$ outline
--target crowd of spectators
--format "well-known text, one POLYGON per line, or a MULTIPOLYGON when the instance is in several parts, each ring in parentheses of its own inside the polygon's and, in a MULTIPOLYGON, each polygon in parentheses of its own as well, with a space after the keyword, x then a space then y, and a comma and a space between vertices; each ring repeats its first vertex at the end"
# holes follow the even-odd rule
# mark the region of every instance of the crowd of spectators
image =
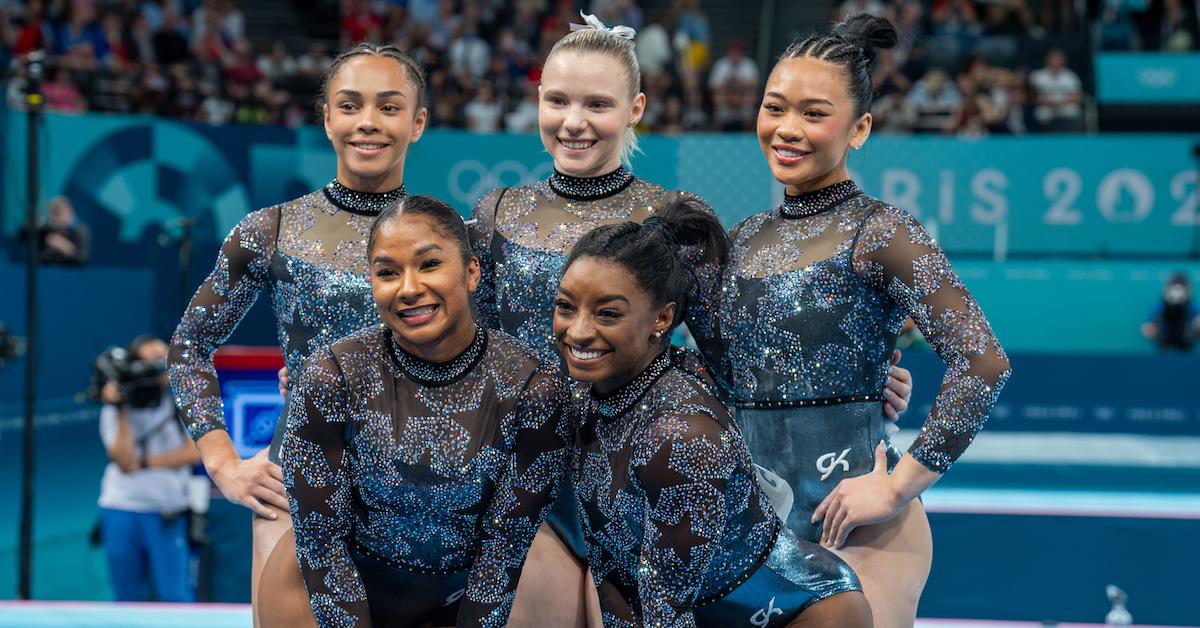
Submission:
MULTIPOLYGON (((280 39, 257 51, 246 33, 245 19, 235 0, 0 0, 0 59, 10 68, 7 95, 11 107, 21 106, 25 67, 17 60, 35 48, 51 54, 43 85, 47 108, 61 112, 104 111, 154 114, 219 124, 231 122, 297 125, 314 122, 313 105, 321 77, 337 48, 364 41, 393 43, 410 52, 428 70, 431 125, 483 132, 531 132, 536 128, 538 64, 584 8, 609 24, 623 24, 638 30, 637 48, 648 105, 640 130, 670 134, 688 131, 746 131, 752 129, 765 71, 740 39, 714 49, 712 28, 699 0, 675 0, 663 9, 643 9, 636 0, 341 0, 340 41, 314 41, 304 50, 291 49, 280 39)), ((1084 130, 1087 98, 1078 60, 1054 45, 1058 37, 1088 37, 1099 48, 1195 49, 1196 16, 1182 0, 1095 0, 1084 16, 1072 0, 846 0, 833 17, 863 11, 890 17, 901 30, 900 45, 880 56, 877 74, 876 129, 883 132, 976 135, 1084 130), (1031 39, 1049 52, 1033 60, 1027 56, 1031 39)))
POLYGON ((19 61, 34 50, 47 52, 42 88, 47 110, 64 113, 91 111, 150 114, 220 124, 232 122, 296 125, 312 121, 311 103, 321 74, 331 62, 327 46, 318 42, 296 56, 280 42, 257 54, 246 35, 243 15, 234 0, 68 0, 57 2, 0 0, 0 58, 8 67, 7 102, 11 108, 22 108, 28 67, 19 61))

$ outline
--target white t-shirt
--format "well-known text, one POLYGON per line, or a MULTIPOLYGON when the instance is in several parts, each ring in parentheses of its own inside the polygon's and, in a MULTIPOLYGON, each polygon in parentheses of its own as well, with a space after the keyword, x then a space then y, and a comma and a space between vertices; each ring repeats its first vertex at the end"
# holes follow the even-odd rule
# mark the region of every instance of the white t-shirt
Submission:
MULTIPOLYGON (((114 462, 109 462, 104 473, 98 502, 100 507, 123 511, 173 513, 185 510, 188 506, 187 486, 191 472, 190 468, 167 469, 161 468, 142 469, 131 473, 123 473, 114 462)), ((188 437, 176 417, 173 399, 165 394, 163 400, 157 407, 134 409, 127 411, 135 443, 135 455, 150 455, 165 453, 175 449, 187 442, 188 437)), ((100 435, 106 449, 115 441, 117 430, 117 407, 105 404, 100 412, 100 435)))
POLYGON ((1054 72, 1047 68, 1043 68, 1030 73, 1030 82, 1039 94, 1043 95, 1054 104, 1038 107, 1039 117, 1054 118, 1076 118, 1082 114, 1081 106, 1077 103, 1068 102, 1068 97, 1080 94, 1082 90, 1082 85, 1080 80, 1074 72, 1067 68, 1054 72))
POLYGON ((637 35, 636 54, 640 67, 647 72, 656 73, 665 71, 669 65, 673 62, 674 54, 667 31, 661 26, 657 24, 651 24, 637 35))
POLYGON ((731 82, 735 82, 743 88, 752 89, 758 89, 759 74, 757 66, 754 61, 747 57, 741 57, 737 62, 726 56, 717 60, 712 69, 709 80, 709 89, 717 89, 725 87, 731 82))
POLYGON ((493 133, 498 132, 503 111, 498 102, 486 102, 479 100, 471 100, 464 108, 464 116, 467 121, 467 128, 476 133, 493 133))

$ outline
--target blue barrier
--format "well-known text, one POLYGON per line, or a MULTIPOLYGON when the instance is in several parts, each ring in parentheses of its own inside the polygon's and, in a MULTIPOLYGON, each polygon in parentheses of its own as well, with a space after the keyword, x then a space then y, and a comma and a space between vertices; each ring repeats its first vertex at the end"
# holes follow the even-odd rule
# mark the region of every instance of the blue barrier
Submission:
MULTIPOLYGON (((1200 197, 1191 149, 1197 138, 1148 136, 990 138, 980 139, 876 136, 850 159, 851 170, 867 191, 919 215, 951 253, 984 254, 998 248, 1012 254, 1184 256, 1199 251, 1200 197)), ((194 218, 197 244, 213 246, 249 211, 293 198, 327 182, 336 165, 322 129, 227 125, 216 127, 138 116, 47 116, 44 128, 43 197, 66 194, 92 229, 98 263, 146 264, 147 250, 181 218, 194 218)), ((686 189, 707 198, 727 225, 775 204, 783 191, 771 178, 754 136, 692 134, 679 137, 647 136, 633 166, 639 175, 666 186, 686 189)), ((549 174, 551 165, 536 136, 480 135, 433 129, 412 148, 406 164, 407 189, 444 198, 465 213, 487 190, 535 181, 549 174)), ((8 111, 5 123, 3 232, 10 240, 22 220, 25 117, 8 111)))
MULTIPOLYGON (((151 269, 46 267, 39 270, 38 320, 40 329, 37 372, 38 394, 41 398, 70 397, 82 393, 88 384, 93 359, 108 346, 126 344, 138 335, 154 331, 154 316, 161 305, 152 287, 154 275, 151 269)), ((0 264, 0 286, 4 286, 4 298, 0 298, 0 322, 6 323, 10 332, 18 336, 25 336, 25 272, 23 267, 0 264)), ((24 387, 24 362, 18 358, 0 369, 0 401, 15 402, 22 398, 24 387)))
POLYGON ((1096 55, 1095 70, 1097 85, 1097 99, 1104 104, 1200 104, 1200 53, 1116 52, 1103 52, 1096 55))
MULTIPOLYGON (((1200 356, 1184 354, 1142 355, 1098 354, 1092 355, 1052 355, 1019 353, 1011 355, 1013 374, 1003 391, 984 428, 989 431, 1117 433, 1167 435, 1200 435, 1200 403, 1195 394, 1195 374, 1200 372, 1200 356)), ((915 428, 929 412, 940 384, 944 367, 940 359, 930 351, 909 351, 903 355, 902 366, 912 370, 916 384, 910 412, 903 418, 902 425, 915 428)))
MULTIPOLYGON (((1136 262, 983 262, 964 259, 954 265, 983 308, 1005 348, 1012 354, 1109 355, 1093 360, 1105 370, 1155 373, 1157 379, 1168 380, 1174 375, 1171 356, 1152 357, 1152 345, 1140 336, 1138 329, 1152 304, 1160 298, 1161 286, 1169 274, 1181 268, 1189 272, 1195 285, 1200 285, 1200 264, 1136 262)), ((91 360, 107 346, 122 343, 150 330, 168 337, 177 322, 180 311, 174 294, 159 287, 165 275, 168 284, 175 280, 175 268, 164 264, 152 270, 108 267, 43 268, 40 277, 41 335, 38 395, 44 398, 73 396, 86 388, 91 360)), ((0 264, 0 282, 13 298, 0 299, 0 318, 16 336, 24 335, 24 268, 0 264)), ((266 298, 259 301, 232 337, 232 344, 269 345, 276 341, 276 331, 266 298)), ((23 365, 18 359, 0 370, 0 400, 17 401, 22 395, 23 365)), ((1094 370, 1081 361, 1077 367, 1051 374, 1085 382, 1094 370), (1076 370, 1081 377, 1069 377, 1076 370)), ((207 273, 211 258, 197 259, 198 273, 207 273)), ((937 382, 940 370, 922 377, 925 382, 937 382)))

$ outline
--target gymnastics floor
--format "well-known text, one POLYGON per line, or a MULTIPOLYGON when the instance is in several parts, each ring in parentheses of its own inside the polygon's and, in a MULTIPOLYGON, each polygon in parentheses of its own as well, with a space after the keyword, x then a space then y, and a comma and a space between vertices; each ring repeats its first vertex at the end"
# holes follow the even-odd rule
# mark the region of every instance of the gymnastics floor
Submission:
MULTIPOLYGON (((246 605, 205 604, 106 603, 88 602, 0 602, 0 628, 56 628, 61 627, 84 628, 243 628, 251 626, 250 606, 246 605)), ((1024 622, 945 619, 922 619, 917 621, 916 628, 1044 628, 1050 624, 1064 628, 1103 628, 1102 624, 1024 622)), ((1135 624, 1133 628, 1179 628, 1173 627, 1135 624)))

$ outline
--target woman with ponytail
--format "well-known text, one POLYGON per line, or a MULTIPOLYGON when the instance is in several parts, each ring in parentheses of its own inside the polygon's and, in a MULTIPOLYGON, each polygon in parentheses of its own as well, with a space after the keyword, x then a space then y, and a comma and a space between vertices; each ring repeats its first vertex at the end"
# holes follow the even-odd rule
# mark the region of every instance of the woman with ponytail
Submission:
POLYGON ((801 538, 834 548, 859 575, 877 626, 911 626, 930 565, 932 546, 928 522, 919 498, 961 455, 982 425, 1010 373, 1009 362, 981 310, 937 244, 911 214, 865 195, 847 174, 847 152, 863 148, 871 132, 872 73, 876 52, 896 44, 896 30, 887 20, 858 13, 833 26, 832 32, 792 43, 770 74, 756 124, 760 144, 774 177, 787 187, 784 204, 746 219, 731 231, 731 256, 717 294, 721 304, 706 315, 713 333, 703 338, 702 349, 730 384, 738 423, 779 514, 801 538), (878 402, 899 329, 910 316, 948 367, 933 410, 905 455, 888 446, 878 402))
POLYGON ((224 423, 220 388, 212 359, 216 350, 232 333, 261 292, 270 295, 287 373, 297 376, 305 359, 337 338, 378 321, 366 275, 365 237, 378 214, 405 198, 404 169, 408 147, 420 139, 427 123, 425 74, 412 59, 395 47, 361 44, 340 54, 330 67, 321 87, 321 117, 337 158, 336 176, 323 187, 292 200, 252 212, 240 221, 225 240, 212 271, 185 310, 173 336, 168 360, 171 385, 184 423, 199 449, 206 470, 226 498, 254 511, 251 592, 254 626, 312 626, 313 620, 294 548, 295 543, 278 453, 284 422, 280 419, 271 449, 241 460, 224 423))
POLYGON ((700 262, 718 264, 726 257, 727 243, 722 227, 706 206, 685 197, 658 209, 641 223, 626 221, 600 227, 585 234, 571 250, 554 301, 553 336, 572 377, 587 386, 574 394, 581 416, 572 471, 587 539, 587 553, 606 626, 870 626, 870 612, 853 572, 831 552, 795 537, 774 514, 769 500, 758 485, 744 441, 696 355, 669 345, 670 332, 686 318, 696 278, 681 251, 694 249, 700 262))
MULTIPOLYGON (((544 147, 553 159, 554 172, 548 179, 522 187, 498 189, 483 197, 475 207, 471 239, 484 276, 474 296, 481 325, 509 332, 549 360, 558 360, 552 328, 553 301, 567 254, 581 236, 600 226, 622 222, 642 223, 656 208, 686 198, 710 216, 713 210, 692 194, 663 188, 632 174, 629 160, 638 147, 634 128, 645 110, 645 96, 640 90, 640 71, 635 53, 633 29, 623 26, 607 27, 593 16, 584 15, 585 25, 572 25, 572 31, 555 44, 544 63, 539 92, 539 130, 544 147)), ((548 521, 549 530, 539 536, 530 552, 530 564, 546 566, 525 575, 520 588, 566 591, 584 580, 582 559, 583 543, 569 484, 548 521), (558 575, 542 582, 536 573, 558 575)), ((683 255, 704 287, 715 286, 720 268, 695 257, 700 248, 688 248, 683 255)), ((911 389, 909 372, 898 368, 893 385, 897 390, 886 410, 894 416, 905 409, 911 389)), ((568 625, 573 620, 565 615, 556 625, 568 625)))

